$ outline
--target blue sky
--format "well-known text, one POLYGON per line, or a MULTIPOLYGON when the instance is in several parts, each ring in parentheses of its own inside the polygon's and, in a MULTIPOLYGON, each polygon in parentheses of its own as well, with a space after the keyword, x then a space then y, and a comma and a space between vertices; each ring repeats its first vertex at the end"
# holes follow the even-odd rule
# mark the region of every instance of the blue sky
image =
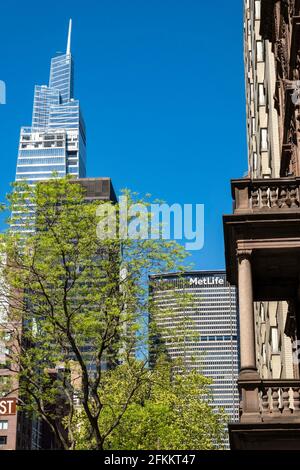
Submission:
POLYGON ((14 179, 19 132, 21 125, 30 125, 34 84, 48 84, 50 60, 57 51, 65 51, 69 16, 73 18, 72 52, 75 60, 75 97, 80 99, 87 127, 88 151, 88 176, 110 176, 117 192, 126 187, 141 193, 148 193, 169 203, 205 203, 205 246, 201 251, 192 253, 196 269, 215 269, 224 267, 222 214, 231 212, 230 178, 242 176, 247 169, 242 32, 242 0, 206 2, 202 0, 108 0, 62 1, 52 0, 50 4, 29 0, 25 2, 12 1, 1 4, 0 53, 0 79, 7 83, 7 105, 0 105, 0 202, 9 188, 9 182, 14 179))

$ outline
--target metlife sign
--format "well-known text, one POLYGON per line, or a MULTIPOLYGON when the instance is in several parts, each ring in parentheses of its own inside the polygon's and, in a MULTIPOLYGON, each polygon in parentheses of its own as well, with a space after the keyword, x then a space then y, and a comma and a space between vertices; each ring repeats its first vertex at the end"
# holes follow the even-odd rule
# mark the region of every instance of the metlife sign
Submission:
POLYGON ((225 280, 223 277, 215 276, 209 276, 205 277, 190 277, 189 281, 189 285, 192 286, 224 286, 225 284, 225 280))

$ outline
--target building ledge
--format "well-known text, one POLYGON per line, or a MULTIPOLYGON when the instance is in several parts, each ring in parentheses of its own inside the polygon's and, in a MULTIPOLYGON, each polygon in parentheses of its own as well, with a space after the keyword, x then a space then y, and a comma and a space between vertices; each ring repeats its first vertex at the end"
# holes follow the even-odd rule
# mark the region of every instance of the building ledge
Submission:
POLYGON ((300 450, 300 423, 257 423, 253 424, 239 423, 229 423, 228 427, 229 431, 230 446, 231 450, 300 450))
POLYGON ((247 178, 231 180, 231 191, 234 202, 234 214, 243 214, 279 212, 294 212, 300 211, 300 177, 283 177, 281 178, 275 178, 253 179, 247 178))

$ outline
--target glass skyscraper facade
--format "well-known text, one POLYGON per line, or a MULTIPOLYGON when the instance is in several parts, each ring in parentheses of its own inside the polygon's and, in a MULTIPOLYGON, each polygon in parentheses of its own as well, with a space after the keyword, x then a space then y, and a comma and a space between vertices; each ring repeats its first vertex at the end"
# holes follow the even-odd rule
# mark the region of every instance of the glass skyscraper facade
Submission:
MULTIPOLYGON (((227 284, 225 271, 192 271, 180 275, 175 273, 150 276, 150 291, 152 299, 157 309, 155 321, 158 328, 158 339, 171 359, 181 359, 187 369, 195 369, 213 380, 212 389, 215 407, 222 407, 227 414, 230 421, 238 421, 239 411, 239 395, 237 385, 239 366, 238 323, 237 300, 236 288, 227 284), (186 293, 189 300, 184 300, 186 293), (183 302, 179 300, 183 296, 183 302)), ((155 349, 149 353, 155 358, 155 349)))
MULTIPOLYGON (((54 178, 60 178, 70 174, 75 179, 86 178, 86 134, 84 121, 80 109, 80 102, 74 98, 74 65, 71 53, 71 37, 72 21, 70 19, 66 52, 51 59, 49 85, 35 85, 31 127, 21 127, 15 182, 23 181, 33 187, 36 183, 54 178)), ((19 443, 16 445, 17 421, 15 416, 14 431, 10 433, 9 444, 15 447, 37 449, 41 448, 43 425, 42 420, 34 417, 22 421, 22 428, 18 436, 19 443), (23 431, 27 425, 27 432, 23 431)), ((12 230, 26 234, 34 231, 35 219, 35 207, 27 208, 25 216, 21 211, 13 212, 13 220, 10 226, 12 230)), ((5 369, 0 369, 0 376, 6 373, 5 369)), ((0 360, 3 347, 0 343, 0 360)))
POLYGON ((86 136, 84 120, 81 114, 79 101, 74 98, 74 66, 71 51, 71 31, 72 23, 70 19, 67 48, 66 53, 53 58, 51 62, 49 85, 35 86, 34 95, 34 101, 31 127, 21 127, 16 176, 16 182, 25 180, 29 184, 33 185, 39 181, 47 180, 53 177, 62 177, 69 174, 75 178, 84 178, 86 174, 86 136))

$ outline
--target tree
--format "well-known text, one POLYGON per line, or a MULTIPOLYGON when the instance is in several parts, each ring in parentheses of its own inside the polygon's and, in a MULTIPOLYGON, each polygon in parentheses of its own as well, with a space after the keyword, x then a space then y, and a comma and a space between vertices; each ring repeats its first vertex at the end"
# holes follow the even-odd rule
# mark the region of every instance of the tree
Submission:
MULTIPOLYGON (((213 410, 211 392, 209 387, 211 380, 193 370, 189 371, 174 372, 174 365, 167 358, 160 358, 151 374, 149 380, 145 382, 127 408, 119 423, 109 435, 103 447, 108 450, 210 450, 223 448, 225 432, 225 415, 220 411, 213 410)), ((99 420, 100 429, 105 432, 116 414, 118 415, 124 399, 128 392, 127 388, 131 382, 126 368, 120 368, 112 371, 106 376, 107 381, 103 391, 103 401, 105 408, 99 420)), ((89 449, 92 445, 85 419, 81 414, 78 421, 82 424, 78 429, 78 448, 89 449)))
MULTIPOLYGON (((182 248, 175 243, 163 240, 126 239, 120 240, 114 237, 99 237, 99 224, 106 221, 108 213, 115 211, 118 225, 118 206, 106 203, 103 212, 99 211, 100 202, 86 202, 83 188, 68 179, 54 179, 44 183, 38 183, 34 191, 25 184, 17 185, 9 199, 12 216, 10 221, 11 227, 22 225, 26 234, 11 230, 1 236, 2 265, 1 302, 7 316, 1 330, 10 335, 10 351, 7 357, 7 367, 18 375, 20 403, 23 409, 40 417, 49 425, 61 447, 73 450, 76 446, 76 407, 78 402, 86 417, 97 449, 102 449, 108 436, 119 423, 122 416, 143 383, 149 380, 147 357, 137 362, 133 359, 137 347, 144 351, 145 328, 141 328, 147 309, 147 277, 150 272, 174 268, 179 266, 185 255, 182 248), (104 409, 102 392, 107 369, 116 368, 121 364, 126 367, 131 376, 130 386, 127 390, 122 409, 105 432, 99 427, 99 419, 104 409)), ((127 193, 129 207, 133 202, 127 193)), ((147 201, 138 201, 147 207, 147 201)))
MULTIPOLYGON (((191 444, 203 448, 212 448, 215 441, 219 442, 219 418, 213 418, 207 403, 206 379, 192 372, 187 375, 179 376, 166 367, 149 368, 147 349, 149 337, 145 323, 148 311, 148 274, 181 269, 186 255, 182 247, 173 241, 135 237, 118 239, 115 235, 120 233, 120 213, 118 204, 103 202, 86 202, 83 186, 67 178, 52 180, 37 184, 34 190, 25 184, 17 185, 9 198, 10 226, 23 226, 24 232, 9 230, 2 234, 0 245, 0 303, 2 336, 9 337, 6 367, 15 375, 14 386, 18 388, 20 409, 40 418, 49 426, 61 448, 71 450, 84 446, 82 436, 87 440, 85 446, 95 449, 152 446, 164 448, 191 444), (135 425, 141 419, 146 442, 142 444, 135 435, 127 444, 122 439, 122 434, 134 421, 135 425), (196 411, 195 419, 201 417, 202 429, 192 418, 192 406, 196 411), (159 419, 165 424, 157 435, 159 419), (188 395, 184 395, 189 387, 194 391, 188 395), (172 443, 168 436, 175 436, 172 443)), ((136 214, 128 214, 128 223, 144 227, 151 216, 140 208, 149 207, 150 203, 126 192, 128 209, 136 202, 141 211, 140 222, 136 223, 136 214)))

